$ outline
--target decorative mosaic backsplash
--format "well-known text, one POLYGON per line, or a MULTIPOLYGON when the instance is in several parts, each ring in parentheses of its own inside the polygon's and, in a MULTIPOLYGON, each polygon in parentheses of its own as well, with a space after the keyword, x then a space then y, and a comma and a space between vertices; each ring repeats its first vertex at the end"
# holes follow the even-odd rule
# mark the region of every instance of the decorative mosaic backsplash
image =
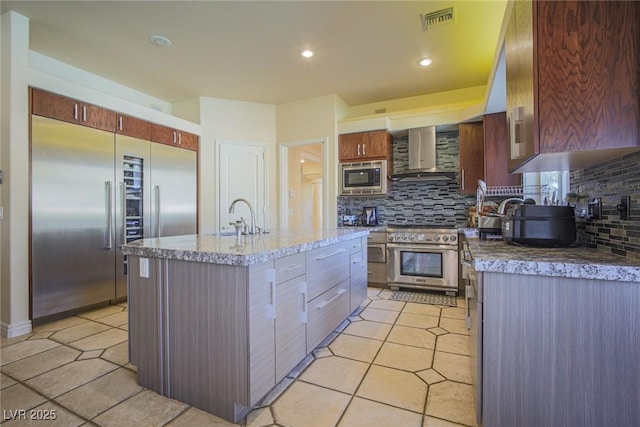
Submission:
MULTIPOLYGON (((342 215, 349 214, 361 214, 364 207, 374 206, 378 208, 379 221, 384 224, 409 224, 461 226, 467 226, 467 218, 466 211, 469 206, 475 205, 476 200, 475 196, 465 196, 458 193, 459 183, 457 177, 449 181, 425 181, 403 182, 389 181, 389 190, 387 195, 383 196, 361 197, 338 197, 338 224, 341 224, 342 215)), ((437 133, 436 154, 436 166, 441 169, 458 172, 459 166, 459 148, 457 132, 437 133)), ((388 173, 406 171, 408 167, 408 136, 394 138, 392 143, 393 157, 393 165, 388 173)))
POLYGON ((580 242, 623 256, 640 259, 640 151, 590 168, 573 171, 570 175, 570 190, 580 195, 577 206, 578 210, 590 198, 600 198, 602 202, 602 215, 600 220, 591 220, 583 218, 577 218, 578 238, 580 242), (630 196, 631 204, 629 220, 620 220, 620 216, 616 208, 622 196, 630 196))

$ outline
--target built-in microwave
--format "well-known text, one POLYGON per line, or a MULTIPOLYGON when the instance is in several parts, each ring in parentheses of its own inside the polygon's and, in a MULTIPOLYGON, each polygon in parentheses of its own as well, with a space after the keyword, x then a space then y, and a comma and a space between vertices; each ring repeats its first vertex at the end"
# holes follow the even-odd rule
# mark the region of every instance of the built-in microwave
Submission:
POLYGON ((352 163, 340 163, 340 195, 365 195, 386 194, 387 190, 387 160, 376 160, 376 161, 352 163))

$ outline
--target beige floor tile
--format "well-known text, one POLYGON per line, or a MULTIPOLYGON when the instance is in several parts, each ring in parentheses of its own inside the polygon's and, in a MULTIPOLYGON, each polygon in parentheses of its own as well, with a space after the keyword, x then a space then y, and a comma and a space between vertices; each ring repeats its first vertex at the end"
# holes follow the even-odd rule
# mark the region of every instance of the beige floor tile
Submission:
POLYGON ((25 382, 27 384, 50 398, 54 398, 62 394, 87 383, 117 368, 117 366, 101 359, 90 359, 86 360, 75 361, 35 377, 25 382))
POLYGON ((387 336, 392 327, 392 325, 384 323, 363 320, 361 321, 351 323, 343 332, 346 334, 359 336, 383 341, 387 336))
POLYGON ((224 427, 235 426, 237 425, 194 407, 191 407, 168 424, 165 426, 186 427, 199 427, 203 426, 212 427, 224 427))
POLYGON ((122 312, 126 309, 123 306, 115 305, 108 306, 93 310, 78 314, 78 316, 87 319, 93 320, 102 318, 111 315, 122 312))
POLYGON ((3 425, 12 427, 15 426, 25 427, 46 425, 48 427, 74 427, 84 425, 85 421, 66 410, 53 402, 49 401, 33 409, 34 412, 28 415, 34 415, 34 417, 26 420, 20 420, 16 419, 8 422, 3 425))
POLYGON ((303 373, 299 378, 304 381, 346 393, 353 394, 367 371, 369 364, 345 358, 333 356, 328 358, 316 359, 303 373))
POLYGON ((435 417, 471 426, 475 425, 475 412, 473 390, 471 385, 457 383, 450 381, 446 381, 429 386, 430 387, 425 414, 435 417))
POLYGON ((82 360, 96 358, 100 357, 104 350, 93 350, 91 351, 87 351, 82 353, 78 358, 78 360, 82 360))
POLYGON ((406 303, 402 301, 386 300, 379 300, 373 301, 368 305, 368 308, 382 309, 383 310, 398 311, 398 312, 402 311, 406 303))
POLYGON ((54 332, 50 331, 44 331, 46 332, 41 332, 32 334, 29 338, 30 340, 37 339, 45 339, 50 337, 54 332))
POLYGON ((466 303, 464 295, 460 296, 459 295, 456 299, 456 303, 458 308, 466 308, 466 303))
POLYGON ((368 307, 361 312, 360 316, 365 320, 390 324, 393 324, 396 320, 399 313, 394 311, 377 309, 368 307))
POLYGON ((425 329, 435 327, 437 327, 439 322, 439 317, 432 316, 428 315, 418 314, 404 312, 400 314, 397 320, 396 325, 406 326, 420 328, 425 329))
POLYGON ((313 355, 316 359, 326 357, 330 357, 334 355, 328 347, 322 347, 324 348, 320 348, 313 350, 313 355))
POLYGON ((136 374, 124 368, 120 368, 109 373, 71 391, 62 395, 54 400, 80 415, 88 419, 90 419, 121 402, 143 389, 137 383, 136 378, 136 374))
POLYGON ((129 362, 128 347, 128 342, 126 341, 109 348, 105 350, 101 356, 104 359, 116 364, 121 365, 125 365, 129 362))
POLYGON ((297 381, 288 388, 272 406, 275 422, 282 425, 291 426, 320 427, 335 426, 350 400, 350 395, 342 393, 299 381, 297 381))
POLYGON ((424 417, 423 427, 465 427, 461 424, 452 422, 428 416, 424 417))
POLYGON ((33 327, 33 332, 37 333, 49 331, 50 332, 54 332, 74 326, 87 322, 88 320, 76 316, 73 316, 44 324, 33 327))
POLYGON ((470 357, 461 355, 436 351, 434 356, 433 369, 438 372, 449 380, 470 384, 471 384, 471 364, 470 357))
POLYGON ((449 334, 449 332, 439 327, 436 327, 432 328, 428 328, 428 331, 432 333, 437 336, 446 335, 444 334, 449 334))
POLYGON ((464 335, 469 335, 469 330, 467 329, 465 320, 459 319, 446 318, 442 317, 439 326, 449 332, 464 335))
POLYGON ((430 304, 414 303, 407 303, 405 308, 403 309, 403 313, 409 313, 426 315, 433 316, 440 316, 441 312, 441 308, 438 306, 430 304))
POLYGON ((99 318, 94 321, 106 324, 110 326, 119 327, 127 324, 128 320, 128 313, 125 311, 99 318))
POLYGON ((21 381, 23 381, 64 365, 73 361, 80 355, 79 351, 63 346, 59 346, 54 348, 20 360, 2 367, 2 371, 21 381))
POLYGON ((149 390, 143 390, 143 391, 128 399, 95 418, 93 421, 97 424, 104 427, 120 427, 125 423, 132 426, 156 426, 163 425, 172 420, 187 408, 187 405, 176 400, 165 397, 149 390))
POLYGON ((469 354, 470 339, 468 335, 463 335, 450 333, 452 334, 448 334, 442 335, 437 338, 436 350, 446 352, 459 354, 468 356, 469 354))
POLYGON ((433 369, 429 369, 415 373, 429 385, 444 381, 447 379, 444 377, 439 373, 433 369))
POLYGON ((342 334, 333 341, 329 347, 332 352, 336 355, 369 363, 372 362, 381 346, 383 342, 375 340, 342 334))
POLYGON ((436 335, 426 330, 407 326, 394 325, 386 341, 401 344, 430 349, 434 349, 436 344, 436 335))
POLYGON ((461 307, 446 307, 442 309, 442 317, 445 318, 451 318, 460 319, 464 320, 466 317, 466 312, 465 308, 461 307))
POLYGON ((379 292, 377 296, 382 299, 389 299, 393 293, 393 291, 389 289, 384 289, 380 292, 379 292))
POLYGON ((124 325, 118 326, 118 328, 124 330, 124 331, 128 331, 128 324, 126 324, 124 325))
POLYGON ((17 383, 16 381, 4 374, 0 374, 0 389, 4 389, 17 383))
POLYGON ((383 289, 382 288, 368 287, 367 290, 367 296, 369 297, 378 295, 383 289))
POLYGON ((244 421, 244 427, 258 427, 269 426, 274 425, 274 421, 271 409, 270 407, 266 407, 253 410, 248 414, 244 421))
POLYGON ((86 322, 60 330, 51 335, 51 339, 63 343, 67 344, 92 335, 111 329, 109 326, 91 321, 84 321, 86 322))
POLYGON ((11 338, 0 337, 0 348, 1 348, 18 343, 19 343, 26 340, 30 338, 33 334, 25 334, 23 335, 11 338))
POLYGON ((372 365, 355 395, 416 412, 423 413, 424 406, 428 388, 427 384, 415 374, 385 367, 372 365))
POLYGON ((16 361, 54 348, 61 345, 58 343, 45 338, 41 340, 28 340, 15 343, 0 349, 0 365, 3 366, 16 361))
POLYGON ((1 391, 2 393, 2 407, 5 417, 2 419, 5 419, 7 411, 11 410, 13 415, 16 410, 29 410, 47 401, 48 399, 25 386, 21 384, 17 383, 1 391))
POLYGON ((124 342, 128 339, 128 333, 122 330, 114 328, 70 343, 69 345, 82 351, 87 351, 101 349, 105 349, 124 342))
POLYGON ((433 355, 433 350, 393 343, 384 343, 374 361, 375 364, 408 371, 415 372, 427 369, 431 367, 433 355))
POLYGON ((392 426, 405 427, 421 427, 422 415, 376 402, 356 397, 349 405, 338 427, 388 427, 392 426))

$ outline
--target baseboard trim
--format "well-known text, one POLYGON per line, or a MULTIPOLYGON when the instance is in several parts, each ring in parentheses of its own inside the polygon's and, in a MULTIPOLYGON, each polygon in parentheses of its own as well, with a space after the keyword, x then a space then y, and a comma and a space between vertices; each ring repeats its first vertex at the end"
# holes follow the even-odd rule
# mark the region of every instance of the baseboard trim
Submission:
POLYGON ((7 324, 4 322, 0 322, 0 333, 2 337, 7 338, 13 338, 22 335, 27 334, 32 332, 32 324, 31 320, 26 320, 28 321, 24 321, 11 324, 7 324))

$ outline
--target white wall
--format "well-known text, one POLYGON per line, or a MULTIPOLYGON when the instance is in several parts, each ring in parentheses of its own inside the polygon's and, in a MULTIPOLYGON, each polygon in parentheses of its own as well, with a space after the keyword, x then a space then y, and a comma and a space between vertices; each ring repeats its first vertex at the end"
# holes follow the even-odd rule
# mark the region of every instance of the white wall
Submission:
POLYGON ((200 192, 199 229, 200 233, 209 233, 217 231, 218 217, 218 199, 216 189, 216 172, 215 141, 257 142, 267 144, 265 167, 267 175, 266 214, 267 223, 263 226, 268 229, 275 229, 278 222, 277 203, 276 131, 275 105, 202 97, 199 101, 199 111, 202 134, 200 144, 200 192))
POLYGON ((323 184, 323 189, 327 202, 323 207, 323 228, 332 228, 336 226, 337 216, 337 194, 338 184, 337 179, 338 175, 337 166, 338 162, 337 145, 337 123, 346 113, 346 105, 343 100, 336 95, 332 94, 278 105, 276 109, 277 137, 279 144, 283 143, 310 140, 327 141, 327 155, 324 159, 328 166, 326 180, 323 184))

